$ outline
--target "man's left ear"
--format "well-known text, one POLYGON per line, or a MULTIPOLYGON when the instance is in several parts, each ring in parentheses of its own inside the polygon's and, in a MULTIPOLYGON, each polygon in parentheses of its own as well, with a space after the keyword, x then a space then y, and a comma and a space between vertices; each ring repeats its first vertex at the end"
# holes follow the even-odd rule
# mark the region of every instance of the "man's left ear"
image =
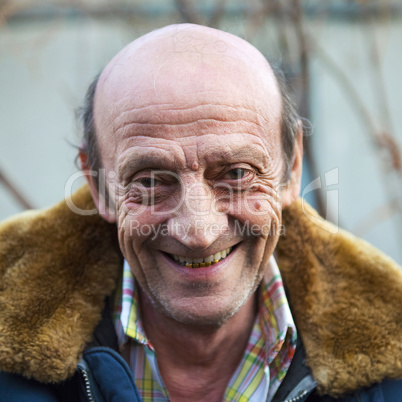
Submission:
POLYGON ((295 139, 294 150, 294 156, 290 179, 282 191, 281 199, 282 203, 282 209, 290 205, 298 199, 300 193, 302 172, 303 150, 303 125, 301 121, 302 120, 298 120, 298 129, 297 134, 295 139))

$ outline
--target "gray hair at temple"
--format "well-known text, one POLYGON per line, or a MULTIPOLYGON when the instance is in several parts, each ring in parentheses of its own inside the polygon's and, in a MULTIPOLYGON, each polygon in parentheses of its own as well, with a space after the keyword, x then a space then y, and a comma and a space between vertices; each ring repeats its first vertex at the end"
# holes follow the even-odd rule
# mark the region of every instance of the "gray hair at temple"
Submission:
MULTIPOLYGON (((281 68, 272 63, 271 66, 277 81, 281 96, 282 101, 281 124, 281 131, 282 145, 284 156, 285 167, 282 182, 287 183, 291 176, 291 171, 294 159, 294 145, 299 129, 300 122, 305 120, 301 119, 291 98, 285 76, 281 68)), ((94 79, 88 88, 83 106, 77 110, 77 114, 81 122, 83 132, 80 150, 87 155, 87 167, 95 173, 94 180, 98 187, 98 173, 102 165, 101 157, 98 146, 94 121, 94 115, 93 111, 95 94, 100 73, 94 79)))

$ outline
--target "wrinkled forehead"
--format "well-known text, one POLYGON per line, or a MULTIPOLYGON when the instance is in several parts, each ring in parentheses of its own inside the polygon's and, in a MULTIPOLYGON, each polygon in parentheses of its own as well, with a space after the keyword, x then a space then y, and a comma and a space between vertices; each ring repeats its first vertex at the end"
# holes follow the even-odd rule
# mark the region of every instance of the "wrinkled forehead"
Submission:
POLYGON ((101 75, 96 92, 95 103, 95 120, 98 133, 100 129, 111 134, 115 122, 122 113, 135 109, 145 109, 153 105, 169 105, 173 108, 194 107, 198 105, 225 105, 231 107, 246 107, 272 120, 279 121, 281 110, 281 99, 274 75, 268 63, 258 50, 248 43, 237 37, 227 33, 209 28, 190 25, 179 25, 165 28, 151 33, 133 42, 124 49, 110 62, 101 75))

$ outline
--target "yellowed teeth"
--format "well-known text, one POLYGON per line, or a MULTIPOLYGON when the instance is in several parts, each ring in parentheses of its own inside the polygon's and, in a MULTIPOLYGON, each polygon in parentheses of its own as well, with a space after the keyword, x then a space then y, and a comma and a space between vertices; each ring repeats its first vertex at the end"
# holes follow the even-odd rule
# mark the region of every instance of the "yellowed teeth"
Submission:
POLYGON ((216 260, 215 260, 211 262, 197 263, 186 263, 185 266, 191 268, 199 268, 208 267, 220 261, 216 260))
POLYGON ((171 257, 178 263, 183 266, 191 268, 199 268, 208 267, 220 261, 228 256, 232 252, 233 247, 229 247, 225 249, 220 251, 219 251, 214 254, 201 258, 195 258, 183 256, 172 254, 171 257))

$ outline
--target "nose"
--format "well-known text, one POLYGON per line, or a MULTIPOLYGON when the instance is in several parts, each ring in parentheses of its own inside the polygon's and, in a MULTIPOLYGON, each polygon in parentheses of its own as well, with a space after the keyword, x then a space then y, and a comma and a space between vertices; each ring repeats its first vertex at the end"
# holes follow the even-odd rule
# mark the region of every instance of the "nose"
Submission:
POLYGON ((169 235, 179 241, 187 247, 191 249, 205 249, 212 245, 214 242, 228 230, 228 218, 226 214, 219 212, 215 209, 214 194, 213 189, 203 182, 197 182, 183 187, 181 202, 171 218, 168 220, 167 225, 169 235))

